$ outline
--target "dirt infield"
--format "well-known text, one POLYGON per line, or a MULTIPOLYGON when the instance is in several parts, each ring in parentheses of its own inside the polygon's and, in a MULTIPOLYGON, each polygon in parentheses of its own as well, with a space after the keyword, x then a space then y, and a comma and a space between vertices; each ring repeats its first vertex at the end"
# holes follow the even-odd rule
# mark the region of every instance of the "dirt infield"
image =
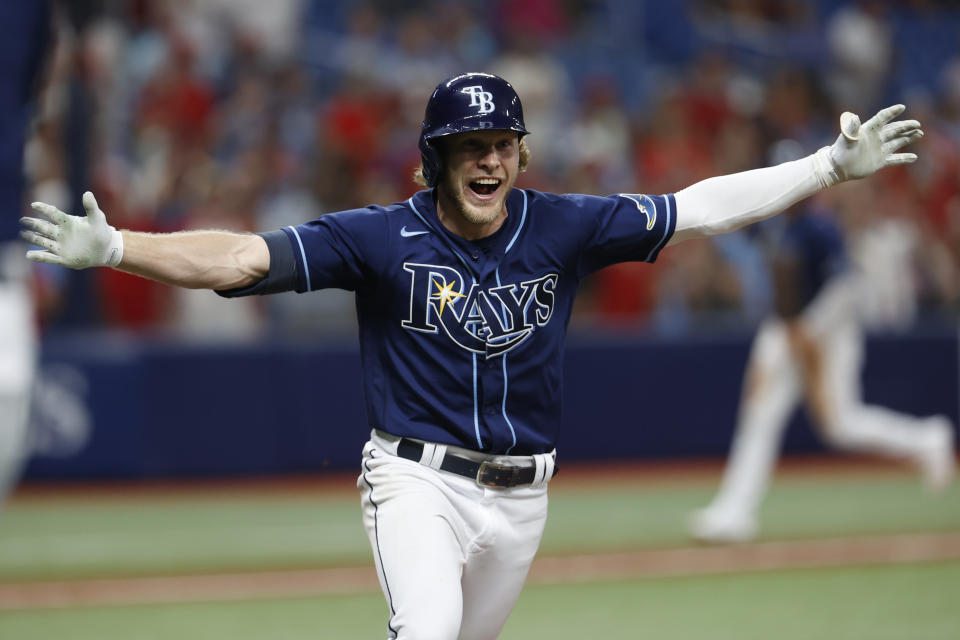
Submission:
MULTIPOLYGON (((527 583, 547 584, 781 570, 785 569, 946 561, 960 559, 960 533, 919 534, 856 538, 768 542, 727 547, 700 547, 638 551, 626 553, 537 558, 527 583)), ((12 610, 277 598, 309 597, 370 592, 379 589, 373 566, 366 568, 350 568, 240 573, 0 584, 0 611, 12 610)))

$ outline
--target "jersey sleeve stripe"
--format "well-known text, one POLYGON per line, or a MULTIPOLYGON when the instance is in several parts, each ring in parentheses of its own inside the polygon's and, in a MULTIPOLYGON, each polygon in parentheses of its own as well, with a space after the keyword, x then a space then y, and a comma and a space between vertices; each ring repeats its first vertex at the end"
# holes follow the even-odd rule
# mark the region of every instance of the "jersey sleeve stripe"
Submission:
POLYGON ((645 258, 645 261, 649 262, 656 257, 665 244, 668 239, 672 234, 673 226, 673 210, 675 203, 672 207, 672 203, 673 197, 671 193, 662 197, 665 203, 666 209, 665 215, 666 219, 664 226, 663 235, 661 239, 645 258))
POLYGON ((299 249, 303 267, 303 272, 305 276, 306 286, 307 291, 311 291, 311 283, 309 267, 306 260, 304 247, 300 236, 295 227, 289 226, 288 228, 290 229, 296 238, 299 249))

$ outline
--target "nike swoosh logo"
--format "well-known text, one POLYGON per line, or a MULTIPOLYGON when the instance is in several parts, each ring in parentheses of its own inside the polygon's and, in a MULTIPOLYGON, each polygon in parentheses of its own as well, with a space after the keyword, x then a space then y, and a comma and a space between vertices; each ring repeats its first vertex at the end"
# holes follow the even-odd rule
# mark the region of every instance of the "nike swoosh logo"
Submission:
POLYGON ((402 237, 411 237, 431 233, 425 230, 417 231, 407 231, 406 226, 401 228, 400 233, 402 237))

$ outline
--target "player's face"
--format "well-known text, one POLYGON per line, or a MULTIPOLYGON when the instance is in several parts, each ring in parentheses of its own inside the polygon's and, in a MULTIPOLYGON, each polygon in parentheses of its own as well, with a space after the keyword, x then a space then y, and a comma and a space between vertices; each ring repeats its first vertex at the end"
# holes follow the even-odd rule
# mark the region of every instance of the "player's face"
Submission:
POLYGON ((495 231, 506 216, 505 203, 519 172, 519 145, 517 132, 499 130, 461 133, 443 138, 443 147, 445 172, 438 188, 439 205, 444 214, 458 215, 477 231, 495 231))

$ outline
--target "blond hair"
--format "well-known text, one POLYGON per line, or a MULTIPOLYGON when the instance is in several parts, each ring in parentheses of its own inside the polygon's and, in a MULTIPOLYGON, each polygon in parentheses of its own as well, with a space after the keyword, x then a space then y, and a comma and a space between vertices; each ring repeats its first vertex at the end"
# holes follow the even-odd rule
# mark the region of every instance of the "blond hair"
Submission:
MULTIPOLYGON (((526 171, 530 158, 530 151, 525 139, 521 138, 519 142, 519 169, 521 172, 526 171)), ((414 171, 412 178, 415 184, 422 187, 428 187, 429 185, 424 175, 422 162, 414 171)))

